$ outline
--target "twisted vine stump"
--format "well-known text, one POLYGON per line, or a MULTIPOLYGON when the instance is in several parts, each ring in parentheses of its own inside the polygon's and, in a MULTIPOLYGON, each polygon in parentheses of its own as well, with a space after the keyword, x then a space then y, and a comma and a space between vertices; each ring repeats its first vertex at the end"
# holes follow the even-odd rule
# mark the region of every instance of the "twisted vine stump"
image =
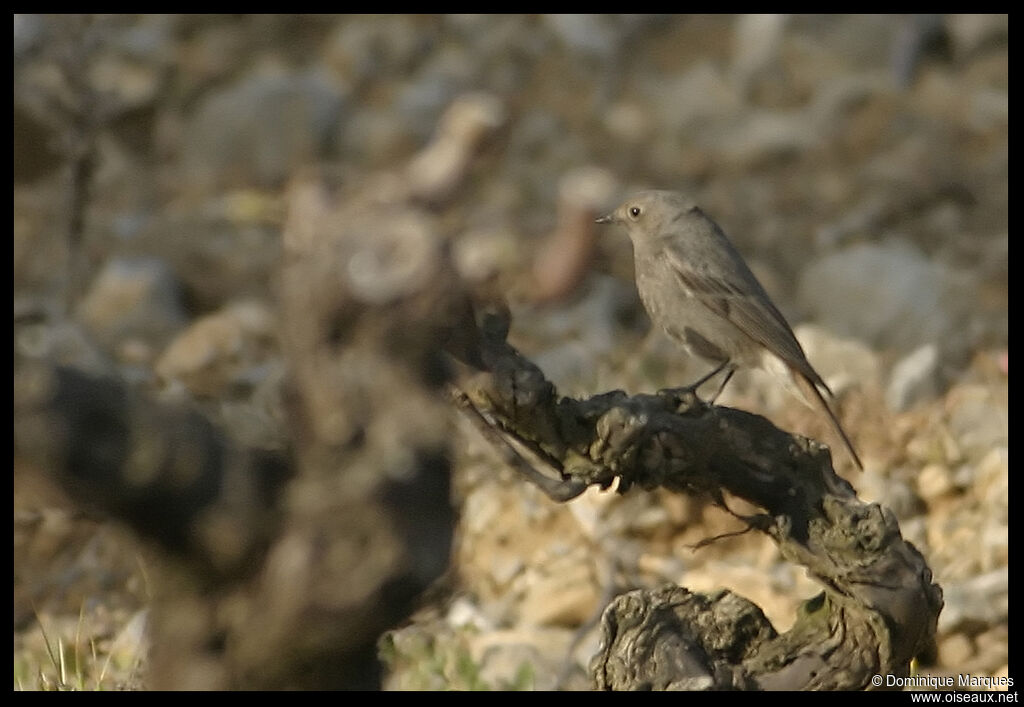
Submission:
POLYGON ((636 486, 649 490, 659 486, 680 493, 705 493, 724 505, 725 491, 748 501, 764 511, 744 521, 772 538, 785 558, 802 565, 824 586, 821 594, 804 603, 795 626, 780 636, 756 606, 729 591, 702 596, 675 586, 630 592, 615 599, 604 611, 602 648, 589 665, 598 689, 865 689, 874 674, 907 675, 911 660, 933 639, 943 596, 920 552, 902 537, 894 515, 884 507, 859 501, 850 485, 833 472, 829 451, 816 442, 785 433, 761 417, 733 409, 705 405, 686 389, 631 396, 618 390, 583 400, 560 397, 538 368, 505 342, 508 321, 493 313, 483 319, 483 356, 490 370, 463 381, 462 405, 534 452, 555 474, 542 474, 520 458, 514 466, 555 500, 567 501, 593 484, 607 489, 617 478, 619 493, 636 486))

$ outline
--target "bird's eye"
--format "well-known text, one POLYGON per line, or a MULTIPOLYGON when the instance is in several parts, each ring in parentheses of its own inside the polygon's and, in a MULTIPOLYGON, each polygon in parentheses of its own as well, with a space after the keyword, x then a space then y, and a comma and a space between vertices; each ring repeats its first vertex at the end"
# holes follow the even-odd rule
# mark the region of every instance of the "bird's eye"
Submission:
POLYGON ((629 208, 628 212, 631 218, 636 219, 641 215, 642 209, 638 206, 633 206, 629 208))

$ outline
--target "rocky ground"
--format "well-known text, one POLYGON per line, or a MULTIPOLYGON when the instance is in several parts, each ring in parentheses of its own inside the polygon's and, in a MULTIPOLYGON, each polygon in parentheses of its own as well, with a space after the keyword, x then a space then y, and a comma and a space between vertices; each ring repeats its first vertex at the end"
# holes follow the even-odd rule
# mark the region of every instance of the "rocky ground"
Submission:
MULTIPOLYGON (((1008 20, 1006 16, 158 16, 50 17, 25 15, 14 18, 14 295, 16 355, 51 358, 93 372, 116 373, 156 397, 191 401, 247 445, 283 446, 277 390, 283 374, 274 295, 286 185, 293 173, 312 163, 332 165, 354 183, 402 184, 433 205, 465 277, 495 280, 513 312, 511 340, 569 396, 621 389, 636 393, 688 382, 704 371, 649 328, 633 288, 630 246, 624 232, 592 230, 589 221, 633 189, 652 187, 687 190, 726 229, 796 330, 812 362, 837 394, 843 422, 867 466, 858 475, 826 424, 765 374, 739 374, 718 403, 766 414, 777 426, 823 440, 836 450, 836 465, 863 497, 891 508, 945 590, 937 646, 920 660, 919 673, 1005 677, 1008 672, 1008 20)), ((467 424, 459 431, 455 502, 461 517, 450 575, 409 625, 384 637, 388 688, 586 688, 585 665, 597 646, 593 620, 613 594, 671 581, 701 592, 727 587, 753 600, 783 631, 817 586, 754 532, 693 549, 703 539, 740 529, 737 521, 704 501, 663 493, 592 491, 558 506, 504 470, 487 443, 467 424)), ((151 550, 61 495, 16 454, 14 493, 14 687, 144 688, 151 550)))

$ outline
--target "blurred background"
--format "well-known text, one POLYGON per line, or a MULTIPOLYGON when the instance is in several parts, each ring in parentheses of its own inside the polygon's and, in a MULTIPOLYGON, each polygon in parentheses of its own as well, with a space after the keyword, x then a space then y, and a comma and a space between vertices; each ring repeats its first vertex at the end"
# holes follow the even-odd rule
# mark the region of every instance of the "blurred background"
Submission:
MULTIPOLYGON (((567 395, 585 396, 620 388, 634 394, 690 382, 706 371, 650 328, 633 286, 631 249, 624 231, 593 228, 592 220, 641 187, 687 190, 728 233, 794 327, 811 361, 837 394, 841 417, 868 468, 859 476, 840 450, 834 461, 862 498, 888 506, 931 565, 946 598, 937 641, 921 672, 1007 674, 1008 18, 1004 15, 61 16, 15 15, 14 29, 14 352, 120 377, 157 397, 195 403, 242 444, 283 448, 277 392, 283 373, 274 295, 289 179, 312 164, 335 170, 348 183, 385 191, 399 184, 434 213, 463 278, 505 298, 512 313, 511 341, 567 395)), ((388 688, 586 688, 585 667, 598 638, 590 622, 615 592, 672 581, 699 592, 728 587, 759 604, 781 632, 792 622, 798 605, 819 591, 800 569, 783 562, 768 539, 749 534, 693 550, 700 539, 739 528, 735 520, 698 500, 662 493, 592 491, 564 506, 555 505, 508 473, 469 425, 458 430, 453 502, 460 516, 450 575, 410 623, 385 638, 388 688)), ((117 526, 83 513, 26 470, 16 454, 14 494, 14 687, 145 688, 148 553, 117 526), (75 649, 78 682, 62 675, 60 654, 75 649)), ((719 402, 767 415, 777 426, 839 446, 827 426, 768 376, 739 374, 719 402)))

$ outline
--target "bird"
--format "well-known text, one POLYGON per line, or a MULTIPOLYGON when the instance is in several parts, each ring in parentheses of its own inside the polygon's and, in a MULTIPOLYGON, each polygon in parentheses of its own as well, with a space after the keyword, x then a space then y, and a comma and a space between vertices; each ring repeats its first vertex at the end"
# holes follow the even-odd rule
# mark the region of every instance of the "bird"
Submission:
POLYGON ((832 391, 812 366, 790 326, 725 233, 690 197, 677 191, 643 191, 631 197, 606 216, 595 219, 598 224, 618 224, 625 227, 633 244, 637 291, 653 322, 688 352, 715 365, 714 369, 688 388, 694 390, 724 370, 725 376, 711 403, 720 395, 738 368, 777 368, 772 358, 783 364, 809 403, 817 403, 826 414, 859 470, 864 468, 859 456, 825 397, 834 398, 832 391))

